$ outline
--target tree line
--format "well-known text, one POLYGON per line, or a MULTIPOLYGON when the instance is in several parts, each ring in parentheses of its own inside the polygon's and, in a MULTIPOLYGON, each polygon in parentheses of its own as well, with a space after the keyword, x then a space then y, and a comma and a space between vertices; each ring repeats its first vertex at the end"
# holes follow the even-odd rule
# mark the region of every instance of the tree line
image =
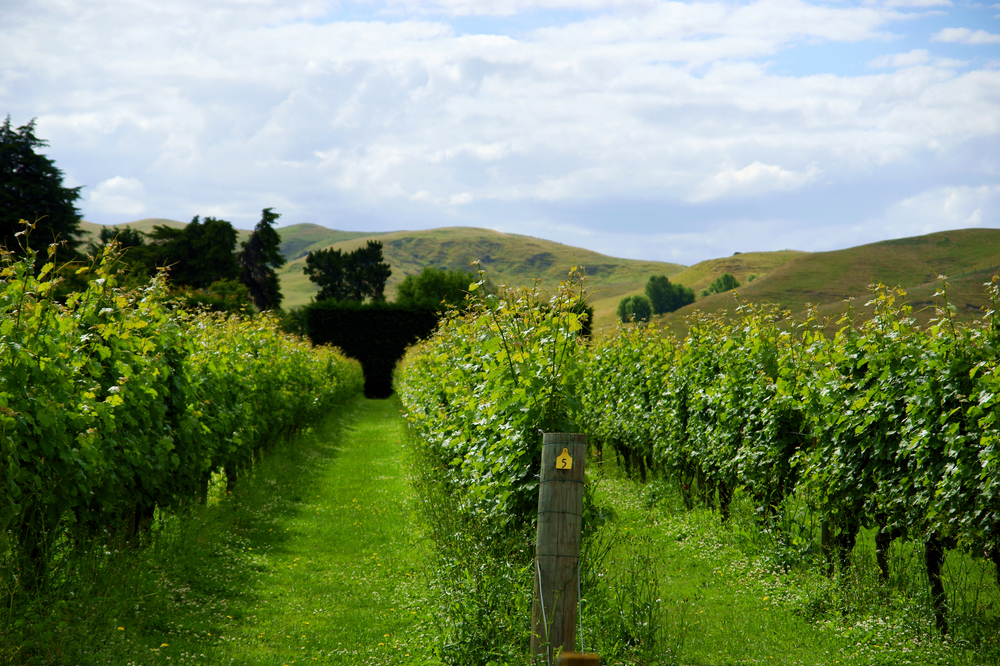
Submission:
MULTIPOLYGON (((97 242, 85 245, 78 203, 81 187, 64 187, 62 172, 51 159, 39 152, 48 143, 35 135, 35 119, 15 129, 9 115, 0 126, 0 246, 20 257, 32 252, 44 254, 50 244, 59 241, 59 258, 69 262, 85 260, 87 251, 94 255, 112 240, 127 250, 121 259, 140 274, 153 276, 163 267, 167 267, 173 287, 218 294, 223 300, 249 301, 260 310, 279 309, 282 298, 276 270, 286 263, 280 252, 280 238, 273 226, 280 215, 266 207, 249 240, 238 244, 238 233, 228 221, 209 217, 202 220, 197 216, 182 230, 159 224, 148 235, 126 226, 122 229, 108 227, 102 229, 97 242), (29 222, 28 229, 23 226, 22 219, 29 222)), ((73 279, 75 272, 66 275, 69 287, 81 287, 80 279, 73 279)))
MULTIPOLYGON (((667 276, 658 275, 650 277, 645 287, 645 295, 633 295, 622 298, 619 302, 616 313, 623 323, 636 322, 648 322, 652 316, 673 312, 696 301, 694 289, 675 283, 671 283, 667 276)), ((736 277, 726 271, 698 294, 702 297, 725 292, 742 286, 736 277)), ((747 281, 753 281, 759 275, 751 274, 747 281)))

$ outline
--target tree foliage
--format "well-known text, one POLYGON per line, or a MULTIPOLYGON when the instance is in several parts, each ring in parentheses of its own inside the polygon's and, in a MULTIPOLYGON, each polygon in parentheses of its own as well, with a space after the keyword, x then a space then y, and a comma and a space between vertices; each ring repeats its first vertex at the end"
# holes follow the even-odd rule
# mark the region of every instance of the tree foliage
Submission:
POLYGON ((539 432, 575 432, 576 387, 580 381, 577 358, 584 348, 579 343, 583 316, 574 312, 585 299, 581 273, 574 273, 548 299, 537 284, 532 287, 497 285, 497 292, 473 300, 468 311, 451 311, 428 341, 412 346, 396 369, 394 384, 410 423, 440 465, 464 512, 488 516, 493 528, 530 521, 537 504, 537 483, 542 439, 539 432))
POLYGON ((172 284, 202 289, 220 280, 232 280, 240 278, 240 268, 235 251, 238 236, 236 231, 228 221, 209 217, 202 220, 197 215, 182 230, 158 224, 149 235, 152 250, 152 258, 156 266, 168 268, 172 284))
POLYGON ((308 253, 304 273, 321 289, 315 297, 315 301, 332 300, 362 301, 368 298, 376 302, 383 301, 385 284, 391 273, 389 265, 382 260, 382 242, 369 240, 366 245, 349 253, 345 253, 338 249, 330 248, 308 253))
POLYGON ((281 237, 273 227, 274 222, 281 216, 270 208, 266 208, 249 239, 243 243, 238 259, 242 271, 240 280, 247 288, 257 308, 262 311, 279 308, 282 297, 279 280, 275 270, 285 264, 285 259, 280 252, 281 237))
POLYGON ((740 282, 730 273, 727 272, 720 276, 701 292, 700 296, 707 296, 713 294, 719 294, 740 287, 740 282))
POLYGON ((171 307, 162 274, 142 285, 130 285, 111 244, 88 266, 78 269, 92 277, 84 289, 58 301, 53 296, 58 279, 51 250, 42 268, 36 268, 37 255, 30 248, 24 258, 0 257, 0 347, 5 361, 0 365, 0 488, 0 533, 23 590, 43 584, 55 542, 117 529, 151 520, 154 508, 182 505, 203 499, 211 473, 224 468, 229 476, 248 465, 263 447, 279 442, 284 435, 326 414, 331 406, 360 390, 361 367, 330 349, 320 349, 280 333, 272 316, 249 318, 205 313, 193 315, 171 307))
POLYGON ((71 253, 76 252, 81 243, 80 212, 75 205, 80 196, 80 187, 70 188, 62 186, 63 174, 48 157, 37 153, 37 149, 46 146, 47 142, 36 137, 34 120, 16 129, 11 128, 11 120, 9 115, 0 126, 0 244, 9 250, 20 253, 22 249, 14 235, 23 230, 20 221, 24 219, 36 224, 26 243, 37 252, 42 251, 57 238, 65 243, 71 253))
POLYGON ((695 301, 695 293, 691 288, 678 284, 672 284, 667 276, 650 276, 645 288, 645 293, 651 304, 653 313, 660 314, 672 312, 695 301))
POLYGON ((402 304, 438 308, 458 305, 464 300, 471 284, 477 282, 478 278, 471 272, 458 270, 440 269, 433 267, 426 267, 417 275, 407 275, 396 289, 396 302, 402 304))
POLYGON ((641 295, 625 296, 619 303, 616 312, 621 321, 625 323, 634 322, 648 322, 652 315, 653 310, 650 301, 647 297, 641 295))
POLYGON ((99 236, 100 246, 102 247, 114 240, 120 248, 128 248, 137 247, 145 245, 145 235, 140 231, 127 226, 121 227, 103 227, 100 232, 99 236))
MULTIPOLYGON (((698 313, 687 319, 688 335, 684 341, 663 340, 658 331, 628 329, 593 346, 580 388, 586 432, 607 443, 622 457, 627 471, 643 476, 648 469, 675 477, 709 504, 717 502, 725 519, 733 491, 738 487, 755 506, 758 519, 766 523, 804 500, 824 526, 820 554, 847 568, 860 530, 874 529, 877 559, 884 579, 888 576, 887 557, 892 540, 904 537, 923 547, 937 625, 947 630, 947 606, 941 581, 940 556, 945 548, 958 547, 1000 563, 1000 408, 1000 369, 997 352, 1000 330, 1000 276, 990 284, 991 308, 981 322, 965 328, 954 321, 955 308, 945 302, 940 318, 925 330, 918 327, 901 299, 905 293, 876 284, 869 304, 875 314, 864 322, 845 314, 832 338, 824 334, 824 323, 812 318, 801 326, 771 305, 742 304, 734 318, 698 313)), ((814 541, 791 532, 806 553, 814 541)), ((946 282, 937 296, 948 299, 946 282)))

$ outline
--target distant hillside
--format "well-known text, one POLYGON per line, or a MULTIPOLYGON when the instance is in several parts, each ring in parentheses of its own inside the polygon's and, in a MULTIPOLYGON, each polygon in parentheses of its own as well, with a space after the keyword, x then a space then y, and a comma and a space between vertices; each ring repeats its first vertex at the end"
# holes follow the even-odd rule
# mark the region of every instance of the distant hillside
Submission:
MULTIPOLYGON (((742 284, 746 284, 751 274, 764 275, 783 265, 809 253, 787 250, 774 252, 753 252, 736 254, 730 257, 703 261, 669 276, 671 282, 693 288, 696 294, 713 282, 717 277, 727 272, 732 273, 742 284)), ((608 294, 591 300, 595 310, 595 324, 598 329, 602 327, 614 327, 617 323, 616 311, 619 300, 625 296, 644 294, 646 279, 632 286, 631 290, 608 294)), ((700 307, 701 301, 697 301, 696 306, 700 307)))
MULTIPOLYGON (((282 242, 281 250, 288 262, 279 272, 285 308, 307 305, 317 290, 302 271, 307 253, 328 247, 351 251, 371 240, 383 242, 383 255, 393 271, 387 285, 387 295, 391 300, 396 285, 407 275, 418 274, 425 266, 472 271, 471 262, 479 259, 492 280, 527 283, 538 277, 545 286, 554 286, 566 276, 572 265, 583 266, 588 276, 593 299, 613 299, 619 294, 641 288, 652 274, 672 275, 683 269, 679 264, 614 258, 587 250, 527 236, 503 233, 485 229, 456 227, 419 231, 402 231, 383 233, 341 231, 310 224, 298 224, 278 229, 282 242)), ((183 227, 185 223, 166 219, 152 218, 121 225, 148 232, 156 225, 183 227)), ((81 227, 94 238, 100 233, 101 225, 84 222, 81 227)), ((250 230, 240 230, 241 241, 249 235, 250 230)))
MULTIPOLYGON (((525 284, 538 277, 544 285, 552 286, 564 279, 572 265, 585 267, 594 298, 642 286, 651 274, 673 275, 683 268, 679 264, 613 258, 591 251, 531 237, 476 228, 450 227, 423 231, 403 231, 361 236, 332 243, 314 243, 309 250, 331 247, 349 252, 371 240, 379 240, 383 245, 383 256, 393 270, 386 288, 390 298, 396 286, 407 275, 417 274, 426 266, 459 270, 472 270, 471 262, 478 259, 491 279, 525 284)), ((291 307, 307 303, 316 290, 302 273, 306 251, 302 251, 299 258, 289 262, 280 272, 286 306, 291 307)))
POLYGON ((310 252, 327 247, 335 243, 360 238, 373 238, 379 235, 371 232, 359 232, 339 231, 313 224, 297 224, 277 229, 282 240, 281 252, 289 262, 305 256, 310 252))
MULTIPOLYGON (((366 236, 375 236, 369 232, 353 232, 339 231, 312 224, 298 224, 278 229, 282 242, 281 251, 288 261, 306 255, 310 251, 324 247, 336 242, 366 236)), ((176 228, 184 228, 189 223, 162 218, 148 218, 120 225, 114 227, 130 227, 144 233, 150 233, 154 226, 166 226, 176 228)), ((97 239, 103 225, 82 221, 81 228, 85 233, 84 243, 97 239)), ((246 240, 253 230, 237 229, 240 241, 246 240)))
MULTIPOLYGON (((972 319, 988 304, 983 285, 1000 267, 1000 229, 966 229, 873 243, 843 250, 820 253, 800 253, 781 265, 766 271, 764 276, 738 289, 740 297, 749 301, 774 303, 803 319, 809 304, 817 306, 821 314, 835 318, 846 311, 845 299, 855 298, 853 306, 862 312, 869 295, 868 285, 877 282, 906 289, 908 302, 914 306, 918 320, 925 321, 934 316, 934 293, 939 288, 938 275, 947 275, 951 284, 950 301, 957 306, 961 318, 972 319)), ((706 311, 731 310, 734 306, 733 293, 708 296, 664 318, 664 323, 678 332, 683 332, 681 318, 697 308, 706 311)), ((698 264, 678 275, 679 280, 686 274, 691 274, 703 264, 698 264)))
MULTIPOLYGON (((148 234, 155 226, 167 226, 177 228, 183 228, 188 223, 162 218, 147 218, 125 224, 119 225, 112 225, 112 228, 129 227, 148 234)), ((98 238, 101 230, 106 226, 85 221, 82 221, 80 226, 85 235, 84 242, 89 242, 98 238)))
MULTIPOLYGON (((558 283, 573 265, 586 267, 597 330, 616 327, 616 305, 623 296, 642 293, 650 275, 668 275, 672 281, 700 291, 725 272, 733 273, 743 285, 736 291, 743 300, 775 303, 802 319, 810 303, 816 306, 821 315, 836 319, 846 309, 845 299, 855 299, 852 306, 862 311, 868 296, 868 285, 877 281, 905 288, 921 322, 933 316, 938 274, 948 275, 951 283, 950 299, 963 319, 975 317, 987 303, 982 285, 1000 268, 1000 229, 967 229, 874 243, 832 252, 812 253, 794 251, 750 252, 702 262, 690 267, 661 262, 620 259, 546 240, 483 229, 458 227, 382 233, 340 231, 309 224, 298 224, 278 229, 287 263, 279 273, 286 308, 307 304, 317 290, 302 272, 306 254, 329 246, 348 252, 374 239, 383 243, 383 254, 393 271, 386 290, 391 300, 396 285, 407 275, 417 274, 426 266, 467 270, 477 258, 493 280, 527 283, 536 278, 548 287, 558 283), (751 273, 759 277, 748 283, 751 273)), ((661 318, 664 326, 683 334, 683 317, 694 310, 723 311, 735 308, 733 292, 698 299, 694 304, 661 318)), ((152 217, 128 225, 145 232, 160 224, 181 227, 186 223, 152 217)), ((83 222, 84 231, 97 235, 101 226, 83 222)), ((241 240, 249 236, 249 230, 240 230, 241 240)))

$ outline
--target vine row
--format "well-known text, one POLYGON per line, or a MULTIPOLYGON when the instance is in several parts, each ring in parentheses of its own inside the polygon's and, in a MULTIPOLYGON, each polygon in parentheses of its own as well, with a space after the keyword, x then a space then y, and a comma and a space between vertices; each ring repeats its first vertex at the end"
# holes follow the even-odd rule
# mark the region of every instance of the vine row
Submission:
POLYGON ((280 331, 275 318, 190 314, 170 305, 163 277, 135 285, 116 267, 121 264, 112 246, 90 266, 76 271, 89 277, 84 290, 55 299, 58 271, 51 261, 38 268, 33 251, 20 260, 5 254, 0 265, 0 485, 0 551, 14 555, 22 586, 31 587, 43 581, 56 541, 104 531, 128 540, 142 533, 158 507, 173 507, 205 499, 211 473, 224 469, 230 481, 262 449, 321 416, 336 403, 361 390, 361 366, 332 349, 315 348, 280 331))

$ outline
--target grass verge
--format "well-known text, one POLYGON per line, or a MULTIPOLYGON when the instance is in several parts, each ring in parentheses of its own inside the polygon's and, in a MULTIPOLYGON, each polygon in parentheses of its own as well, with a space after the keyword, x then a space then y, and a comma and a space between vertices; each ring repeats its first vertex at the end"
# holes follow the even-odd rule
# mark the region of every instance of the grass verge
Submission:
POLYGON ((806 540, 794 542, 792 535, 805 533, 797 527, 782 530, 761 528, 740 501, 729 524, 721 525, 717 513, 705 508, 686 509, 679 493, 670 484, 656 483, 644 486, 620 477, 613 467, 606 474, 596 473, 595 500, 615 514, 607 553, 597 568, 599 575, 611 581, 604 588, 622 590, 584 609, 584 639, 599 650, 604 664, 680 664, 698 666, 749 664, 825 665, 914 664, 984 665, 1000 663, 1000 597, 990 568, 956 552, 950 552, 946 563, 953 630, 947 638, 937 632, 922 570, 922 551, 915 553, 911 545, 896 543, 892 547, 889 582, 882 582, 877 574, 872 533, 863 535, 853 553, 853 565, 831 578, 824 576, 815 547, 806 540))
POLYGON ((9 593, 0 636, 0 663, 47 664, 427 664, 430 635, 422 565, 424 548, 410 525, 412 502, 396 402, 355 399, 340 408, 325 421, 267 455, 228 497, 217 486, 211 503, 182 515, 161 513, 149 547, 132 551, 93 543, 67 549, 58 582, 44 594, 28 600, 9 593))

